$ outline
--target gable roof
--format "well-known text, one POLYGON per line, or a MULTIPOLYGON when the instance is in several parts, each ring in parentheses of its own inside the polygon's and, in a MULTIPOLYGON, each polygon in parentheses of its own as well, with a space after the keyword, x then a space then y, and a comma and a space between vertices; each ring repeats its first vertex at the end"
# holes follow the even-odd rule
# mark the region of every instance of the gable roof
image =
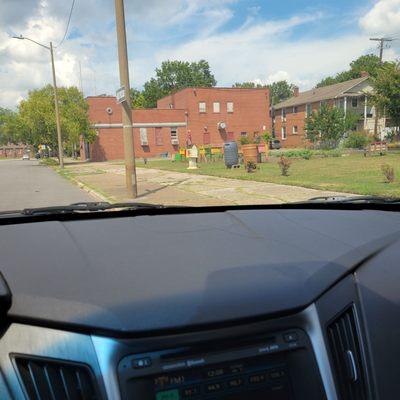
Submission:
POLYGON ((325 100, 332 99, 339 97, 354 87, 370 78, 366 76, 358 78, 335 84, 318 88, 315 88, 304 92, 300 92, 298 96, 294 96, 275 105, 274 104, 274 109, 277 109, 309 103, 325 100))

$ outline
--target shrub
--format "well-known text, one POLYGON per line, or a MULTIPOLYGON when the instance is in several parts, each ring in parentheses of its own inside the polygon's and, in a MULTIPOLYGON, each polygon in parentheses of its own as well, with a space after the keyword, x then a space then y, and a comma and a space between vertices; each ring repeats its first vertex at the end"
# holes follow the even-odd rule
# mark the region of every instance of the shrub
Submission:
POLYGON ((250 144, 250 139, 246 136, 242 136, 240 139, 240 143, 241 145, 245 145, 250 144))
POLYGON ((255 172, 253 171, 256 170, 257 166, 255 162, 251 161, 247 161, 246 166, 246 171, 249 173, 255 172))
POLYGON ((345 148, 361 149, 365 148, 370 142, 370 139, 362 132, 351 132, 347 138, 344 143, 345 148))
POLYGON ((280 166, 281 174, 284 176, 288 176, 289 169, 291 165, 292 162, 286 157, 285 156, 281 156, 278 162, 279 168, 280 166))
POLYGON ((385 178, 387 183, 391 183, 394 182, 395 178, 394 168, 391 166, 387 164, 383 164, 382 166, 381 164, 381 170, 385 178))

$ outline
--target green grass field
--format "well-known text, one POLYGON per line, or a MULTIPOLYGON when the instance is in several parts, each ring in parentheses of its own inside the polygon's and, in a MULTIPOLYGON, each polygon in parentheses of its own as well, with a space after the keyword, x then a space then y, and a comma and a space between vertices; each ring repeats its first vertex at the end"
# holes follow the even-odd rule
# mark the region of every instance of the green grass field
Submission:
POLYGON ((136 166, 141 167, 154 168, 179 172, 184 172, 238 179, 277 183, 311 188, 354 193, 365 195, 376 195, 390 197, 400 197, 400 153, 390 153, 383 156, 376 155, 365 157, 361 154, 344 155, 340 157, 318 158, 314 157, 309 160, 299 159, 291 159, 292 163, 287 177, 281 175, 277 162, 277 158, 271 157, 270 161, 259 165, 259 169, 253 173, 247 173, 242 166, 238 169, 226 169, 222 161, 199 164, 199 170, 187 170, 187 163, 167 160, 148 160, 147 166, 139 161, 136 166), (389 164, 395 168, 395 181, 387 184, 381 170, 381 164, 389 164))

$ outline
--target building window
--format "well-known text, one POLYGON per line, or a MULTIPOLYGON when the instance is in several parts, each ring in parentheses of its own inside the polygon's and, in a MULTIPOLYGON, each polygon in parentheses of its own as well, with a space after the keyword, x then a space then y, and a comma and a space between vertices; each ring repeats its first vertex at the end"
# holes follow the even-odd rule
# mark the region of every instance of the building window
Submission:
POLYGON ((142 146, 148 146, 148 145, 147 128, 140 128, 140 141, 142 146))
POLYGON ((227 112, 229 113, 233 113, 234 109, 234 106, 233 102, 227 102, 227 112))
POLYGON ((282 127, 281 130, 281 134, 282 140, 286 140, 286 127, 282 127))
POLYGON ((220 113, 220 103, 218 102, 214 102, 213 105, 213 112, 216 113, 220 113))
POLYGON ((171 128, 170 132, 171 142, 172 145, 178 145, 179 143, 177 128, 171 128))
POLYGON ((203 144, 206 145, 210 144, 211 142, 210 133, 208 132, 203 132, 203 144))
POLYGON ((173 109, 174 107, 172 103, 170 103, 169 106, 170 109, 173 109))
POLYGON ((351 103, 353 108, 357 108, 358 106, 358 99, 357 97, 353 97, 351 103))
POLYGON ((312 112, 312 106, 311 104, 307 104, 306 107, 306 116, 309 117, 311 116, 312 112))
POLYGON ((206 113, 206 103, 204 102, 199 102, 199 112, 202 113, 206 113))
POLYGON ((298 126, 293 126, 292 129, 292 134, 297 134, 298 132, 298 126))
POLYGON ((281 114, 281 118, 282 120, 286 120, 286 109, 284 108, 282 108, 281 114))
POLYGON ((160 127, 156 127, 155 130, 155 144, 159 146, 161 146, 163 145, 162 128, 160 127))
POLYGON ((247 137, 247 132, 241 132, 240 136, 243 137, 247 137))
POLYGON ((298 110, 298 106, 293 106, 293 113, 296 114, 297 114, 298 110))

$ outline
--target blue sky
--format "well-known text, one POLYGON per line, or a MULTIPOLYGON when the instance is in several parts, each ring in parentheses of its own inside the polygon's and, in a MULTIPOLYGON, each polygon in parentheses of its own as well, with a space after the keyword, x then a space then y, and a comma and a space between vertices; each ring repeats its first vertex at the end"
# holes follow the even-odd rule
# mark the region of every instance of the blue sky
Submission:
MULTIPOLYGON (((228 87, 237 81, 253 81, 263 83, 284 79, 299 85, 301 89, 308 89, 325 76, 344 70, 352 60, 363 54, 376 51, 376 46, 368 40, 370 36, 400 34, 400 0, 368 0, 363 2, 352 0, 209 0, 201 2, 197 0, 125 0, 131 80, 131 85, 138 88, 154 74, 154 70, 163 60, 172 59, 195 61, 203 58, 208 60, 219 85, 228 87)), ((59 41, 63 35, 70 5, 70 0, 0 0, 2 11, 0 19, 0 106, 14 107, 27 93, 29 89, 42 86, 50 81, 48 57, 41 48, 26 42, 10 39, 10 34, 23 34, 41 42, 59 41)), ((115 92, 118 85, 118 73, 113 0, 77 0, 67 39, 56 52, 56 64, 58 80, 62 85, 79 85, 79 64, 81 64, 83 88, 86 95, 115 92)), ((393 46, 385 51, 385 58, 395 60, 399 55, 399 44, 393 41, 393 46)))

